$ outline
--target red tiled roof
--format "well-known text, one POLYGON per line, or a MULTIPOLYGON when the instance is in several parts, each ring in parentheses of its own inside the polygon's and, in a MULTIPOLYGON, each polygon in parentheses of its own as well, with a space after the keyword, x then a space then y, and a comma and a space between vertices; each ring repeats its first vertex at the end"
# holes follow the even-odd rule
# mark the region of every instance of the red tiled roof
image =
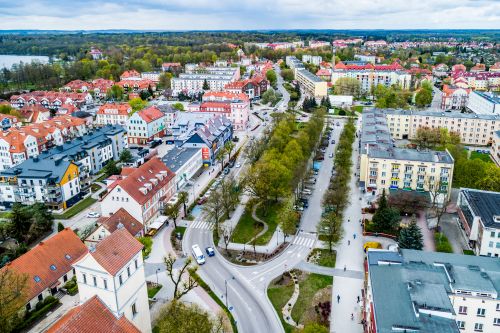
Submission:
POLYGON ((157 107, 156 106, 152 106, 139 111, 138 110, 138 115, 147 123, 149 123, 153 121, 161 118, 164 117, 164 113, 157 107))
POLYGON ((205 101, 215 101, 213 100, 222 101, 235 101, 237 100, 248 101, 249 99, 247 95, 243 93, 236 93, 225 91, 208 91, 203 95, 202 100, 205 101))
POLYGON ((326 69, 321 69, 316 72, 316 76, 327 76, 331 75, 331 74, 330 70, 326 69))
POLYGON ((110 114, 105 112, 105 110, 110 110, 108 109, 117 110, 115 111, 117 112, 112 114, 128 116, 131 111, 132 111, 131 106, 127 103, 106 103, 100 107, 97 113, 98 114, 110 114))
POLYGON ((121 80, 128 78, 136 77, 140 77, 140 73, 135 70, 130 70, 122 73, 120 77, 121 80))
POLYGON ((96 245, 95 251, 89 253, 109 274, 114 276, 139 252, 140 252, 144 246, 125 229, 117 229, 96 245))
POLYGON ((117 229, 120 222, 128 232, 133 236, 135 236, 143 230, 143 225, 138 221, 123 208, 121 208, 112 215, 108 217, 103 217, 99 218, 98 223, 101 223, 111 234, 117 229))
POLYGON ((352 64, 347 65, 342 62, 337 63, 334 68, 338 70, 366 70, 385 71, 389 71, 402 70, 404 69, 399 63, 395 62, 389 65, 374 65, 370 63, 368 63, 364 65, 350 65, 352 64))
POLYGON ((29 289, 27 301, 37 296, 44 290, 54 285, 57 281, 61 277, 72 269, 72 265, 76 260, 87 252, 87 248, 76 234, 70 228, 66 228, 45 241, 40 243, 32 249, 5 266, 1 269, 12 269, 19 273, 28 275, 28 281, 29 289), (54 265, 54 269, 51 269, 51 265, 54 265), (39 279, 38 283, 35 279, 39 279))
POLYGON ((157 191, 173 180, 175 174, 160 160, 156 156, 142 165, 117 184, 119 186, 125 191, 136 201, 140 204, 143 204, 157 193, 157 191), (144 194, 139 188, 146 188, 146 184, 152 185, 152 188, 144 194), (150 181, 154 178, 159 182, 155 185, 150 181), (162 179, 160 181, 157 175, 161 175, 162 179))
POLYGON ((48 329, 47 333, 140 333, 140 330, 136 327, 123 315, 119 318, 116 318, 106 305, 96 295, 91 298, 81 305, 70 310, 50 328, 48 329))

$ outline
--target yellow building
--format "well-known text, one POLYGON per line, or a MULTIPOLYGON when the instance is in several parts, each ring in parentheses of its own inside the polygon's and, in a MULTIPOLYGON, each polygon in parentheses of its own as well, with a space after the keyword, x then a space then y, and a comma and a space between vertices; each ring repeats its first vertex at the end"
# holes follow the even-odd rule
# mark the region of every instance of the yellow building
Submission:
POLYGON ((318 98, 322 98, 327 96, 327 82, 323 81, 318 77, 305 69, 295 71, 295 78, 299 83, 299 84, 307 94, 313 97, 318 98))

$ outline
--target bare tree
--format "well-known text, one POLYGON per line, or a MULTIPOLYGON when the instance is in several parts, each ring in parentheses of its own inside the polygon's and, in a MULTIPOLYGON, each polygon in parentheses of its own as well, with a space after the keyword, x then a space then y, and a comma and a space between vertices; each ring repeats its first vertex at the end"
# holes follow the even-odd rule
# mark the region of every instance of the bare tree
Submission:
POLYGON ((335 212, 330 212, 325 215, 320 221, 317 227, 318 229, 318 234, 325 236, 329 245, 329 251, 332 252, 333 250, 333 245, 337 243, 342 237, 344 232, 342 225, 342 219, 338 216, 337 216, 335 212))
POLYGON ((217 238, 219 238, 219 225, 222 221, 224 217, 225 213, 224 204, 220 190, 216 190, 210 195, 206 203, 204 204, 203 209, 209 219, 215 223, 215 227, 214 229, 216 233, 217 238))
POLYGON ((435 179, 429 179, 427 183, 428 188, 431 196, 431 208, 436 219, 436 228, 437 230, 442 217, 447 211, 447 209, 451 201, 451 199, 448 194, 448 184, 444 184, 440 179, 433 178, 435 179), (446 186, 446 190, 443 190, 443 186, 446 186))
POLYGON ((228 247, 231 237, 232 234, 234 229, 232 225, 228 223, 224 223, 219 225, 220 228, 219 233, 221 236, 223 240, 225 247, 226 252, 229 256, 228 247))
POLYGON ((167 257, 164 257, 164 261, 166 269, 167 274, 174 285, 174 299, 179 300, 183 296, 193 289, 199 285, 194 278, 188 273, 195 273, 197 270, 197 266, 191 266, 192 260, 189 256, 184 262, 177 274, 174 265, 177 260, 175 256, 169 253, 167 257), (187 272, 187 280, 183 279, 187 272))
POLYGON ((164 209, 164 214, 168 217, 172 219, 174 224, 175 228, 177 228, 176 221, 180 213, 179 204, 177 201, 175 204, 167 204, 164 209))

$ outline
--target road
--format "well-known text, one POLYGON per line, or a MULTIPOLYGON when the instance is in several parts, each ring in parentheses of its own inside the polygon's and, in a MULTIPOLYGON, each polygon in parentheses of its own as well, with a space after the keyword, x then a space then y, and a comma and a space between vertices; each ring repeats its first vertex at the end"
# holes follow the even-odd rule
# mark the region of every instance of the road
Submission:
POLYGON ((434 95, 431 104, 431 108, 434 109, 439 109, 441 108, 442 94, 443 94, 442 91, 437 88, 438 87, 433 86, 433 91, 434 95))
MULTIPOLYGON (((303 261, 314 247, 317 240, 316 226, 320 219, 322 210, 321 203, 324 194, 327 189, 333 166, 333 159, 328 156, 334 153, 335 145, 330 142, 325 154, 325 160, 321 163, 321 167, 317 176, 318 181, 309 200, 309 208, 305 210, 302 216, 298 234, 294 237, 287 249, 283 253, 272 260, 256 266, 240 266, 227 262, 218 252, 214 257, 208 258, 207 263, 200 267, 200 275, 221 298, 225 301, 225 289, 227 280, 228 303, 238 324, 238 330, 242 332, 284 332, 283 327, 278 316, 267 297, 267 287, 272 280, 284 272, 293 268, 303 261)), ((186 254, 189 254, 191 246, 197 244, 203 248, 210 246, 214 247, 211 226, 206 224, 204 228, 188 228, 183 241, 183 248, 186 254)), ((344 124, 340 121, 339 126, 335 126, 332 137, 337 143, 344 124)), ((203 214, 198 219, 203 221, 203 214)))
POLYGON ((289 101, 290 101, 290 95, 283 85, 284 81, 281 75, 281 70, 279 66, 280 65, 275 65, 274 68, 277 75, 277 84, 278 90, 282 95, 282 100, 275 107, 279 110, 277 111, 283 112, 287 110, 289 101))

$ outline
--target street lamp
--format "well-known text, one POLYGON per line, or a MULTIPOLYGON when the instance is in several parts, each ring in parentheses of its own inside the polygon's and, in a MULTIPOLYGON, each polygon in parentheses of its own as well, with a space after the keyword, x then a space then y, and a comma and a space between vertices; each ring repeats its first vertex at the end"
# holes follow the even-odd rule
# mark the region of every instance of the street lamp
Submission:
POLYGON ((160 270, 160 268, 157 268, 156 273, 155 271, 156 275, 157 285, 159 284, 158 277, 158 273, 160 270))
MULTIPOLYGON (((225 281, 225 303, 227 309, 228 306, 228 294, 227 285, 228 281, 227 279, 223 280, 225 281)), ((235 278, 233 275, 230 280, 234 280, 235 278)))

